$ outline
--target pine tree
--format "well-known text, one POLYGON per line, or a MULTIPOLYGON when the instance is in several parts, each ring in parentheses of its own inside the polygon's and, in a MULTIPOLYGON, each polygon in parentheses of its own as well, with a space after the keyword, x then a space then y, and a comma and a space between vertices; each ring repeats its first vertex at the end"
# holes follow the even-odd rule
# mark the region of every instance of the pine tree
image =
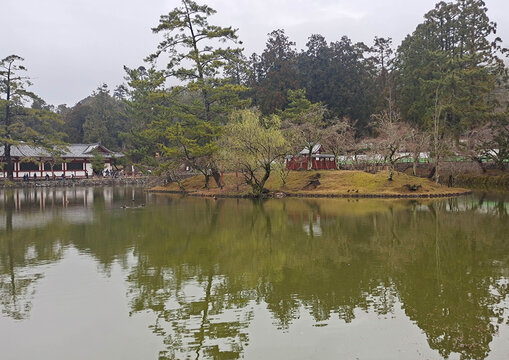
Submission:
POLYGON ((32 84, 29 77, 25 75, 26 69, 22 63, 24 59, 16 55, 10 55, 0 61, 0 143, 3 147, 4 151, 5 166, 7 170, 7 177, 13 180, 13 166, 11 152, 12 146, 23 144, 45 148, 51 150, 55 144, 62 145, 61 139, 63 135, 59 130, 62 124, 60 117, 49 109, 39 97, 28 89, 32 84), (26 106, 29 101, 43 106, 34 105, 31 109, 26 106))
MULTIPOLYGON (((131 79, 132 93, 149 99, 153 105, 147 113, 151 121, 142 121, 145 125, 137 133, 141 135, 138 141, 147 150, 151 150, 149 144, 156 144, 161 154, 160 160, 171 159, 172 164, 185 163, 205 175, 207 187, 209 176, 214 178, 218 186, 222 186, 220 179, 220 172, 214 155, 218 150, 217 140, 221 129, 228 120, 231 111, 248 105, 250 101, 243 96, 248 89, 234 76, 234 69, 243 63, 241 49, 217 46, 224 43, 238 43, 237 31, 230 27, 222 27, 209 24, 208 18, 217 12, 206 5, 200 5, 191 0, 181 0, 181 6, 160 17, 159 25, 152 29, 155 34, 164 34, 164 39, 160 42, 157 51, 145 59, 155 68, 159 62, 165 62, 165 69, 159 73, 152 69, 150 74, 180 81, 181 85, 168 89, 145 92, 135 87, 147 85, 136 80, 139 75, 132 71, 129 75, 131 79)), ((132 98, 131 110, 138 112, 144 107, 142 98, 132 98)), ((159 83, 158 88, 164 85, 159 83)))

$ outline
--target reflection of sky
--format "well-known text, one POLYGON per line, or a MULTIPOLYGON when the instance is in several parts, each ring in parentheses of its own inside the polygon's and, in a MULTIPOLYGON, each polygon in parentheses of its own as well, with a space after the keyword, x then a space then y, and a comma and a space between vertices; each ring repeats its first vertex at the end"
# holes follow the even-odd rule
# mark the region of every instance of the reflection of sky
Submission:
MULTIPOLYGON (((44 267, 45 276, 38 282, 29 321, 16 321, 8 317, 0 317, 1 331, 0 348, 7 359, 32 359, 37 348, 37 359, 71 359, 75 360, 104 359, 121 359, 126 360, 157 359, 159 351, 164 350, 163 340, 168 341, 174 335, 172 325, 184 325, 188 336, 183 339, 185 348, 196 340, 191 334, 199 330, 203 315, 201 311, 179 320, 184 323, 173 322, 170 314, 186 304, 203 301, 205 294, 203 285, 191 278, 184 284, 178 295, 180 300, 172 297, 168 304, 169 318, 156 320, 156 314, 150 311, 136 312, 130 316, 125 271, 118 263, 114 263, 107 275, 97 271, 97 265, 93 258, 71 247, 66 250, 62 260, 54 265, 44 267), (152 334, 156 330, 162 330, 171 337, 165 338, 152 334)), ((249 341, 239 344, 238 337, 205 337, 202 347, 215 347, 224 352, 239 350, 234 344, 242 346, 243 358, 250 359, 425 359, 439 358, 438 353, 428 347, 425 334, 406 315, 400 302, 396 299, 392 312, 381 316, 370 308, 366 310, 355 309, 355 318, 350 324, 338 318, 335 313, 329 319, 317 323, 304 304, 299 307, 300 316, 292 321, 292 326, 283 331, 275 325, 276 320, 264 301, 249 301, 244 307, 225 309, 218 313, 210 308, 206 326, 239 321, 249 341), (250 320, 245 319, 248 313, 255 314, 250 320)), ((190 353, 181 352, 176 347, 173 354, 178 358, 184 358, 190 353)), ((213 288, 221 284, 222 277, 214 277, 213 288)), ((370 302, 375 306, 379 299, 371 295, 370 302)), ((130 255, 129 266, 135 265, 136 259, 130 255)), ((453 354, 449 359, 456 359, 453 354)))
POLYGON ((87 255, 79 254, 77 250, 70 248, 66 252, 62 261, 45 269, 45 276, 38 283, 29 321, 16 321, 8 317, 0 317, 0 352, 2 359, 46 359, 56 360, 71 359, 75 360, 130 359, 157 359, 158 351, 163 348, 161 339, 153 335, 148 328, 153 319, 147 314, 140 313, 130 318, 127 300, 125 294, 124 275, 119 264, 114 264, 108 276, 98 272, 96 262, 87 255))
MULTIPOLYGON (((437 351, 429 349, 425 334, 413 323, 406 318, 401 302, 396 302, 394 313, 382 318, 373 312, 365 312, 359 309, 355 310, 355 320, 351 323, 346 323, 333 318, 324 326, 316 327, 316 322, 309 313, 302 311, 300 316, 286 332, 280 332, 272 324, 271 314, 264 308, 264 304, 257 305, 256 316, 253 320, 249 329, 250 344, 245 350, 245 359, 289 359, 288 354, 292 354, 290 359, 391 359, 440 359, 437 351)), ((451 360, 460 358, 451 356, 451 360)))

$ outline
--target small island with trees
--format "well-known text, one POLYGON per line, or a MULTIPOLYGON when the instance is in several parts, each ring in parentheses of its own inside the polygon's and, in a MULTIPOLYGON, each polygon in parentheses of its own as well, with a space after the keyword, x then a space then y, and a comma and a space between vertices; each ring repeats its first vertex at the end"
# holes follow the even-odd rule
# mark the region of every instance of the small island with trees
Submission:
POLYGON ((392 182, 387 180, 388 171, 372 174, 362 171, 324 171, 302 172, 291 171, 288 175, 285 186, 279 177, 271 176, 267 181, 261 194, 254 192, 252 187, 247 184, 245 180, 234 173, 225 174, 222 179, 223 187, 205 189, 203 177, 196 176, 183 180, 179 184, 175 182, 165 186, 157 186, 149 190, 156 193, 169 193, 218 198, 223 197, 269 197, 273 198, 294 197, 335 197, 358 198, 422 198, 449 197, 470 194, 471 190, 444 186, 422 178, 417 178, 401 173, 396 173, 392 182))
POLYGON ((155 51, 147 56, 142 66, 131 68, 125 66, 125 82, 110 92, 106 84, 73 107, 49 105, 28 89, 31 84, 20 56, 12 55, 0 60, 0 142, 3 148, 2 162, 4 178, 12 178, 11 148, 20 145, 37 146, 58 157, 68 143, 98 143, 123 154, 119 166, 146 174, 158 175, 167 183, 152 190, 211 196, 406 196, 410 197, 447 196, 468 193, 460 187, 470 182, 469 175, 496 179, 502 186, 509 187, 509 177, 505 171, 509 155, 509 94, 505 50, 483 0, 440 2, 424 16, 424 21, 394 49, 391 38, 375 37, 372 44, 354 43, 347 35, 328 43, 322 35, 312 33, 304 49, 299 51, 281 28, 269 33, 265 49, 260 54, 244 55, 236 29, 211 24, 215 10, 192 0, 181 0, 180 5, 160 18, 153 31, 161 40, 155 51))

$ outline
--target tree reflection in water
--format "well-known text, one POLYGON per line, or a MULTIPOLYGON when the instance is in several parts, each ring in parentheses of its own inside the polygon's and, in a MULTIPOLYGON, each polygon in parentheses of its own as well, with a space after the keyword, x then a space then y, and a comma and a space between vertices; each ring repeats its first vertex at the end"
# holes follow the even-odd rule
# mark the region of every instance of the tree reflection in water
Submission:
POLYGON ((261 304, 271 313, 276 328, 287 332, 304 311, 310 314, 318 326, 325 326, 337 320, 347 324, 354 322, 359 311, 374 313, 381 317, 394 316, 397 305, 426 334, 430 348, 437 350, 444 358, 456 353, 466 360, 487 358, 494 338, 502 326, 507 326, 509 241, 508 202, 503 197, 475 196, 439 201, 397 201, 329 199, 325 200, 301 200, 293 199, 262 201, 196 199, 172 197, 152 197, 146 208, 130 211, 107 211, 108 207, 119 207, 130 194, 116 190, 111 201, 100 201, 102 195, 94 191, 93 216, 89 222, 51 224, 37 229, 37 236, 28 229, 14 229, 7 224, 0 237, 0 268, 3 313, 16 317, 8 309, 21 297, 27 299, 31 296, 11 296, 19 285, 8 280, 17 268, 32 268, 27 259, 31 247, 37 246, 36 258, 57 261, 62 252, 47 250, 71 245, 94 256, 106 274, 113 261, 120 262, 126 270, 131 314, 149 311, 156 315, 151 330, 163 338, 167 349, 160 354, 160 359, 189 358, 235 359, 241 357, 249 340, 249 327, 261 304), (131 252, 136 256, 132 266, 126 259, 131 252))
POLYGON ((33 232, 22 232, 13 230, 13 214, 15 206, 14 194, 11 190, 3 194, 3 201, 5 205, 2 214, 4 221, 4 227, 0 231, 0 305, 2 313, 17 320, 28 319, 37 282, 43 277, 43 272, 34 265, 42 261, 55 261, 60 258, 61 254, 60 250, 51 243, 49 244, 45 241, 38 242, 33 236, 33 232))

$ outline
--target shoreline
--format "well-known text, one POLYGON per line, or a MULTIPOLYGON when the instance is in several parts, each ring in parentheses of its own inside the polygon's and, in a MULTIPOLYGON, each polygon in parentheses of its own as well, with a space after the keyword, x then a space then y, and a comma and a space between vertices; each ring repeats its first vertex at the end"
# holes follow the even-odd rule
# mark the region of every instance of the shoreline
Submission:
POLYGON ((473 190, 467 190, 459 192, 436 194, 333 194, 294 193, 276 192, 270 193, 263 197, 257 197, 247 194, 210 194, 195 192, 190 192, 173 190, 153 189, 145 190, 150 193, 161 194, 169 194, 190 196, 194 197, 215 198, 232 198, 255 199, 271 199, 294 198, 358 198, 398 199, 405 198, 405 199, 438 198, 450 198, 473 194, 473 190))
POLYGON ((44 188, 67 187, 84 187, 128 185, 136 185, 148 187, 153 187, 158 185, 162 182, 161 178, 145 176, 140 176, 138 177, 122 177, 114 178, 108 177, 100 178, 96 177, 87 179, 81 178, 72 179, 68 178, 66 180, 58 179, 45 180, 44 178, 36 180, 31 179, 27 181, 17 180, 6 183, 5 180, 0 183, 0 188, 4 189, 27 188, 44 188))

